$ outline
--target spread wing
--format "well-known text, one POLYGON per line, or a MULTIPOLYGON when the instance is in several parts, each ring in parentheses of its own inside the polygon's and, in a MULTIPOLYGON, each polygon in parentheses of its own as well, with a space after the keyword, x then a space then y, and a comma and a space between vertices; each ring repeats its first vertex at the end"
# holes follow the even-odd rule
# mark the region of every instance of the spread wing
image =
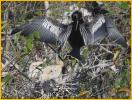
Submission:
POLYGON ((83 37, 85 44, 86 45, 91 44, 104 39, 104 38, 108 36, 110 39, 111 40, 118 44, 122 45, 123 47, 127 47, 126 41, 125 40, 114 24, 111 18, 103 16, 104 15, 102 15, 97 17, 94 19, 95 20, 89 23, 84 23, 81 25, 80 26, 80 31, 83 37))
POLYGON ((124 38, 119 31, 110 17, 105 17, 106 23, 106 29, 111 40, 112 39, 114 41, 118 44, 122 45, 123 47, 127 47, 127 44, 124 38))
POLYGON ((38 17, 40 18, 37 18, 28 23, 15 28, 12 32, 11 34, 14 34, 20 31, 21 31, 21 35, 27 36, 35 32, 38 32, 40 36, 40 41, 43 42, 44 42, 56 45, 56 44, 60 43, 58 44, 63 44, 67 39, 71 32, 72 26, 70 25, 66 25, 62 24, 57 21, 53 20, 49 18, 42 17, 38 17))

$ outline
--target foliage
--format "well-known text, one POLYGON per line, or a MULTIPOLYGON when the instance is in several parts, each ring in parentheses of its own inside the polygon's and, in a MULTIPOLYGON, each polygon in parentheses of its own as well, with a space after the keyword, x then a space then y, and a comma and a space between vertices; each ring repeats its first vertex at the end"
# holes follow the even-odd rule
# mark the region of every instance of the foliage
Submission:
MULTIPOLYGON (((97 46, 81 47, 81 56, 85 59, 86 65, 82 65, 75 60, 77 59, 69 59, 65 61, 66 66, 70 72, 61 77, 68 81, 64 82, 62 78, 62 83, 58 83, 53 80, 49 80, 44 82, 35 81, 39 79, 33 79, 27 76, 31 73, 29 73, 30 66, 35 62, 43 62, 40 64, 36 64, 37 74, 35 73, 38 77, 42 72, 43 69, 47 66, 56 65, 57 54, 46 44, 38 41, 36 42, 39 38, 39 32, 35 32, 27 37, 21 36, 19 32, 14 36, 10 36, 11 30, 17 26, 29 21, 38 16, 44 16, 46 13, 45 6, 45 2, 2 2, 2 68, 2 82, 2 98, 62 98, 130 98, 130 50, 125 50, 118 46, 111 49, 111 46, 103 46, 105 49, 102 48, 102 46, 97 46), (106 50, 112 52, 112 57, 119 51, 119 55, 117 55, 115 63, 116 68, 120 71, 114 72, 111 67, 111 62, 113 65, 113 58, 106 60, 107 56, 111 56, 106 50)), ((118 28, 127 41, 131 40, 130 39, 130 2, 105 2, 104 8, 110 11, 110 15, 114 20, 118 28)), ((80 8, 85 6, 85 2, 50 2, 49 10, 51 10, 50 17, 54 19, 62 19, 64 12, 70 12, 69 6, 75 4, 80 8)), ((60 53, 60 55, 63 59, 67 53, 71 49, 68 43, 60 53)), ((105 44, 110 44, 107 40, 105 44)))

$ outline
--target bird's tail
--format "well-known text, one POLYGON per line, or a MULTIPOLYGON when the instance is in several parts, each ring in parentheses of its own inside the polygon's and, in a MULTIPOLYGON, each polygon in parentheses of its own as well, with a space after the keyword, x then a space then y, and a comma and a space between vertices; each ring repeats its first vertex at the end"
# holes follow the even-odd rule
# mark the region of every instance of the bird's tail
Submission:
POLYGON ((81 58, 80 53, 80 49, 74 48, 72 50, 68 55, 72 56, 73 57, 78 59, 79 61, 81 58))

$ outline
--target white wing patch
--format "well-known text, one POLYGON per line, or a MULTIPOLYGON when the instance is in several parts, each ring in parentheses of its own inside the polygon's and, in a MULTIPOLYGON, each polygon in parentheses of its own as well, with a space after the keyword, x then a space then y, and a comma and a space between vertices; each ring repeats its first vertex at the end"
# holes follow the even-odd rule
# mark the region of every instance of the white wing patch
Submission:
POLYGON ((104 22, 105 24, 105 20, 104 16, 100 16, 96 22, 92 27, 90 31, 91 31, 92 35, 93 34, 101 27, 104 22))
POLYGON ((60 28, 59 28, 50 22, 51 21, 45 20, 45 22, 43 22, 42 26, 49 30, 53 33, 55 33, 56 36, 59 36, 58 32, 59 34, 60 32, 60 28))

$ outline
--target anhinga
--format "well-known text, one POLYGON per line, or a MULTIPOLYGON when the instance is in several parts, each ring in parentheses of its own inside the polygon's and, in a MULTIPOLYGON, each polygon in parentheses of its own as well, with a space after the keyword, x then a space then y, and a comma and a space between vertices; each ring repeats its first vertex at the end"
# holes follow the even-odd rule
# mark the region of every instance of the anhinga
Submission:
MULTIPOLYGON (((43 42, 60 46, 63 46, 66 41, 68 41, 72 48, 71 52, 68 54, 80 60, 81 59, 80 54, 80 49, 82 46, 92 44, 98 41, 102 40, 109 35, 110 40, 111 39, 123 47, 127 47, 126 41, 125 40, 116 27, 113 22, 111 18, 102 14, 101 15, 99 10, 99 12, 94 9, 92 9, 92 11, 94 14, 98 14, 99 15, 95 17, 93 21, 89 22, 85 22, 83 19, 82 13, 80 11, 76 11, 72 13, 72 21, 70 24, 66 25, 62 24, 55 20, 53 20, 50 18, 43 17, 39 17, 26 24, 23 25, 15 28, 12 32, 11 34, 14 34, 20 31, 22 35, 27 36, 31 34, 35 31, 39 32, 40 34, 40 41, 43 42), (95 11, 97 12, 94 12, 95 11)), ((99 7, 93 7, 97 9, 99 7)), ((104 11, 103 9, 102 11, 104 11)))

